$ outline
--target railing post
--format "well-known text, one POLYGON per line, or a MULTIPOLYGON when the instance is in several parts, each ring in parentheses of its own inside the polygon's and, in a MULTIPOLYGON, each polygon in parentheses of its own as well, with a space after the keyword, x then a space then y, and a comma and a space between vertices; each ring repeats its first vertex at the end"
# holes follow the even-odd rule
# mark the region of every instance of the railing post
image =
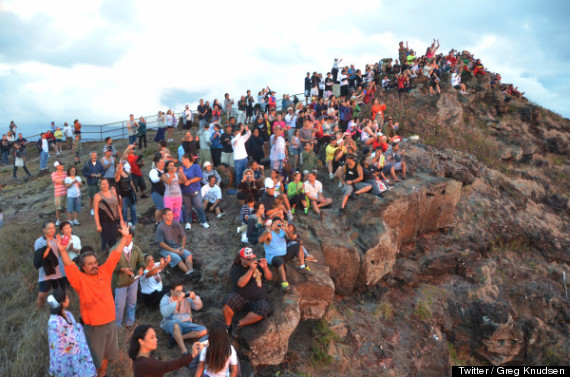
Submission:
POLYGON ((101 143, 103 140, 102 129, 102 125, 100 125, 100 139, 101 143))

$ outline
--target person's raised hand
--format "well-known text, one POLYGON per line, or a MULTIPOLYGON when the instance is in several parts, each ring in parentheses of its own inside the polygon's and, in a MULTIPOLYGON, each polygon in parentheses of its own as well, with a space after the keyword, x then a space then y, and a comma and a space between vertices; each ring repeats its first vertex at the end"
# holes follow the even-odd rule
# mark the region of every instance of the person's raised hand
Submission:
MULTIPOLYGON (((61 235, 60 236, 59 234, 55 236, 56 243, 59 251, 60 253, 63 251, 67 251, 67 248, 64 244, 63 246, 61 235)), ((48 245, 49 247, 49 242, 48 245)))
MULTIPOLYGON (((122 221, 120 225, 122 226, 119 228, 119 232, 120 232, 122 237, 127 237, 129 234, 129 228, 126 222, 122 221)), ((98 228, 99 230, 99 227, 98 228)))

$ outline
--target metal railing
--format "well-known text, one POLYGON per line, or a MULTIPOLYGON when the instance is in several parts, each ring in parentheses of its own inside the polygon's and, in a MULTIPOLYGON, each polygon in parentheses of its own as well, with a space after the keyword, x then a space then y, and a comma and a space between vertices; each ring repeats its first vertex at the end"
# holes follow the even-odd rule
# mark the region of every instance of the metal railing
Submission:
MULTIPOLYGON (((82 124, 81 131, 81 140, 84 142, 90 142, 103 141, 105 138, 110 137, 114 139, 124 139, 128 137, 127 124, 128 120, 97 125, 89 124, 82 124)), ((158 121, 158 114, 145 117, 147 131, 159 128, 158 121)), ((42 134, 37 134, 26 137, 30 143, 34 143, 42 134)), ((305 98, 304 93, 290 94, 291 100, 295 95, 301 103, 305 98)), ((282 110, 282 99, 276 99, 277 110, 282 110)), ((177 121, 178 119, 177 126, 183 113, 180 112, 175 114, 177 121)), ((232 115, 238 114, 238 107, 232 107, 232 115)), ((194 117, 198 116, 196 111, 192 111, 194 117)), ((140 117, 136 117, 137 123, 140 117)), ((234 99, 234 106, 236 103, 234 99)))

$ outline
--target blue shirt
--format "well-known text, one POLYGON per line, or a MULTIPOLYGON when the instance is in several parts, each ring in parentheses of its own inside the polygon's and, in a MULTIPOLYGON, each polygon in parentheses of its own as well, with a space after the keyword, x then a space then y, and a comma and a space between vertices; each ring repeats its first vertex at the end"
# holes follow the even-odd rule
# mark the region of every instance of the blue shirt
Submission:
POLYGON ((213 131, 210 137, 211 143, 211 144, 210 148, 219 149, 223 148, 222 147, 222 143, 221 140, 222 132, 218 131, 213 131), (219 136, 215 137, 214 137, 217 132, 219 136))
MULTIPOLYGON (((198 177, 201 179, 203 178, 203 174, 201 169, 198 165, 194 164, 187 168, 183 168, 183 172, 187 179, 192 179, 198 177)), ((201 187, 200 180, 199 181, 192 183, 187 186, 181 184, 181 190, 183 194, 189 194, 198 191, 200 191, 201 187)))
POLYGON ((264 248, 268 264, 272 264, 272 259, 277 256, 283 256, 287 254, 287 244, 285 236, 285 232, 280 228, 278 233, 272 231, 272 236, 271 241, 268 245, 264 243, 264 248))

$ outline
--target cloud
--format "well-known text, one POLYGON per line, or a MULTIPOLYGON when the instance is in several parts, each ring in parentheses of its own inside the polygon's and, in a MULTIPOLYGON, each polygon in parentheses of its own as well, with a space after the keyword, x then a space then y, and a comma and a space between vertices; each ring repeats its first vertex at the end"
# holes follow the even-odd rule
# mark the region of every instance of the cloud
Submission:
POLYGON ((506 81, 515 83, 532 100, 570 117, 569 71, 570 49, 566 47, 570 34, 566 19, 570 9, 568 1, 532 2, 495 2, 484 0, 468 5, 458 2, 433 3, 411 0, 404 3, 370 0, 348 3, 338 0, 307 1, 293 0, 283 3, 221 1, 214 3, 172 0, 167 3, 100 0, 85 3, 72 0, 45 2, 34 0, 3 0, 0 12, 0 125, 15 119, 21 129, 43 127, 53 119, 58 123, 79 118, 86 124, 103 123, 125 119, 129 113, 144 115, 155 114, 158 109, 182 109, 185 103, 195 104, 198 98, 221 99, 227 91, 235 100, 249 88, 254 93, 268 85, 279 93, 300 93, 303 89, 303 79, 307 71, 327 73, 334 57, 343 58, 343 64, 354 64, 361 68, 384 57, 397 58, 397 45, 400 40, 409 41, 410 46, 422 54, 434 38, 440 38, 442 53, 452 48, 469 50, 482 59, 487 69, 500 72, 506 81))

